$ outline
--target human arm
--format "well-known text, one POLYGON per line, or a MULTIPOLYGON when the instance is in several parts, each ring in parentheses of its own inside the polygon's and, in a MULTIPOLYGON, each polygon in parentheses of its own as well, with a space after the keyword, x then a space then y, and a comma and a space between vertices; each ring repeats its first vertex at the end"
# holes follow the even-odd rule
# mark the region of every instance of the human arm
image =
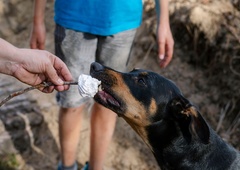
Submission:
POLYGON ((22 82, 31 85, 36 85, 41 83, 44 81, 50 81, 57 86, 53 86, 43 89, 39 89, 45 92, 51 92, 55 89, 59 91, 67 90, 70 86, 63 85, 63 81, 71 81, 72 77, 67 67, 59 58, 47 51, 43 50, 38 50, 18 48, 12 45, 6 41, 0 38, 0 73, 10 75, 16 78, 22 82))
POLYGON ((30 39, 30 48, 35 49, 41 49, 41 50, 45 49, 46 30, 45 25, 44 19, 45 15, 44 14, 45 12, 46 0, 35 0, 34 3, 33 21, 32 29, 30 39))
POLYGON ((158 51, 158 56, 160 60, 160 67, 165 68, 170 62, 172 58, 173 52, 174 41, 172 35, 170 27, 169 18, 169 11, 168 7, 169 3, 168 0, 156 0, 156 7, 158 15, 158 22, 157 33, 158 51))

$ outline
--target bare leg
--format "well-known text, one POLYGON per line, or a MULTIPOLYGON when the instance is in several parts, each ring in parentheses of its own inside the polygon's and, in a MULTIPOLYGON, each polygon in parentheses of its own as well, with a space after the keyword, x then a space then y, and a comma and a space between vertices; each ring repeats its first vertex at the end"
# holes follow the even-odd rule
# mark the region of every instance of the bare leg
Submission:
POLYGON ((74 164, 76 160, 76 153, 77 151, 80 134, 81 125, 82 119, 82 112, 84 107, 82 105, 81 107, 75 108, 60 108, 59 127, 59 132, 61 151, 61 160, 63 165, 66 166, 70 166, 74 164))
POLYGON ((91 125, 90 154, 89 170, 102 170, 103 168, 105 156, 106 156, 108 147, 111 141, 112 136, 115 128, 116 118, 116 114, 110 110, 104 107, 99 104, 95 103, 93 106, 91 120, 91 125))

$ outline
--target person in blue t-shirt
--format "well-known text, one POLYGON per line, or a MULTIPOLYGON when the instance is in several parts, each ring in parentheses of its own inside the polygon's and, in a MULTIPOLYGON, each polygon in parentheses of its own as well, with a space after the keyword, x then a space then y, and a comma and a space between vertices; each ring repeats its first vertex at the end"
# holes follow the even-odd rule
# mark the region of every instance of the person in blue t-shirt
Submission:
MULTIPOLYGON (((55 52, 66 64, 76 81, 80 74, 89 74, 90 64, 95 61, 120 71, 126 71, 126 65, 136 31, 141 24, 143 8, 143 0, 130 0, 126 1, 112 0, 67 0, 55 0, 55 15, 54 19, 56 23, 55 36, 55 52)), ((73 170, 77 169, 76 160, 76 154, 80 132, 82 116, 84 105, 89 99, 79 97, 77 88, 71 88, 67 91, 57 93, 57 101, 60 107, 59 127, 59 131, 61 151, 61 163, 58 170, 65 170, 63 169, 73 170)), ((92 109, 91 120, 90 158, 89 163, 85 169, 103 170, 105 156, 113 134, 116 120, 116 114, 100 105, 94 102, 92 109)), ((158 23, 158 39, 160 67, 166 67, 172 59, 173 49, 174 42, 172 36, 169 23, 168 0, 158 0, 156 4, 159 12, 158 23)), ((44 12, 46 0, 35 0, 33 28, 30 43, 31 48, 44 49, 45 43, 45 37, 44 12)))

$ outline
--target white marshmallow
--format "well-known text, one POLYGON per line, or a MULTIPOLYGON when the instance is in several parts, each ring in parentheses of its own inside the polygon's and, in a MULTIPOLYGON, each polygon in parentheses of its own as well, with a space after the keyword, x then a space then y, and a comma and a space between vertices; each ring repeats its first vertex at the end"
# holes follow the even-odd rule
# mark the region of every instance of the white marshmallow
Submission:
POLYGON ((81 74, 78 79, 78 86, 79 94, 83 97, 94 97, 94 96, 98 91, 98 87, 101 83, 102 82, 88 75, 81 74))

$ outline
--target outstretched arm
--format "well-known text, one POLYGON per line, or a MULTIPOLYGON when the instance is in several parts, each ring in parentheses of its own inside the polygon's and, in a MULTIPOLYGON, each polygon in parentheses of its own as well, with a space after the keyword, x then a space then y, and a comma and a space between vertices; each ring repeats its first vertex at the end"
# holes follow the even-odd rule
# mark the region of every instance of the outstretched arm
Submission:
POLYGON ((42 50, 24 49, 18 48, 12 45, 6 41, 0 38, 0 73, 10 75, 27 84, 32 85, 36 85, 41 83, 44 81, 50 81, 56 85, 55 87, 49 87, 46 89, 44 89, 44 92, 52 92, 54 88, 59 91, 67 90, 70 86, 63 85, 63 81, 71 81, 72 77, 67 67, 59 58, 47 51, 42 50))

